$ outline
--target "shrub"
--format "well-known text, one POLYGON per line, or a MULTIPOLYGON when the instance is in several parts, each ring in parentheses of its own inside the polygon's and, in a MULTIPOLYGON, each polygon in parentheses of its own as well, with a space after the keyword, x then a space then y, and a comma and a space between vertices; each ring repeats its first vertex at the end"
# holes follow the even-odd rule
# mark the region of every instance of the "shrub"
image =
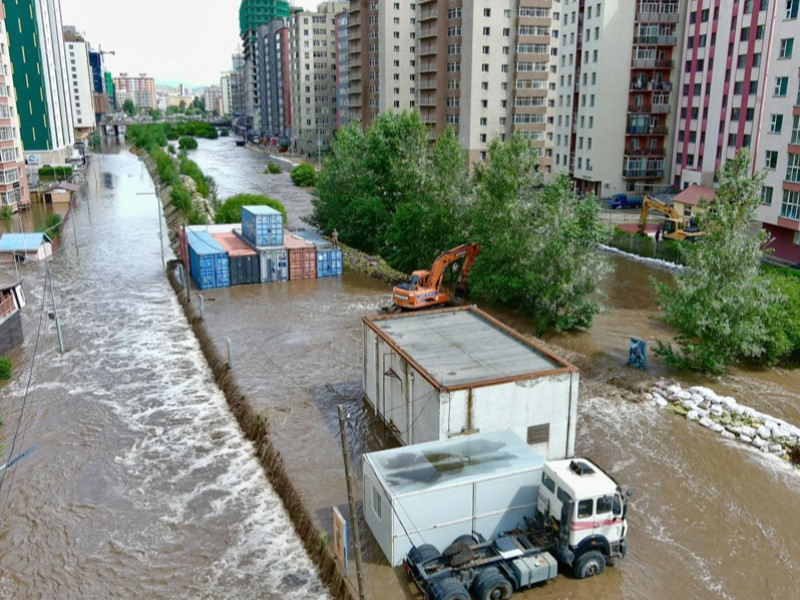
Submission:
POLYGON ((275 199, 260 195, 246 194, 240 194, 227 199, 217 210, 215 220, 217 224, 228 223, 237 223, 241 221, 241 210, 242 206, 255 205, 264 205, 269 206, 280 212, 283 216, 284 223, 288 222, 285 208, 282 203, 275 199))
POLYGON ((193 207, 191 191, 186 186, 182 184, 175 185, 170 192, 170 198, 174 206, 179 209, 182 213, 187 214, 191 211, 193 207))
POLYGON ((219 136, 222 137, 228 137, 229 133, 229 130, 227 129, 222 129, 221 131, 220 129, 219 136))
POLYGON ((4 206, 0 211, 0 220, 1 220, 5 221, 10 220, 13 215, 13 213, 10 207, 6 206, 4 206))
POLYGON ((12 371, 13 366, 11 360, 4 357, 0 357, 0 380, 6 380, 10 379, 12 371))
POLYGON ((46 218, 44 226, 39 230, 46 233, 52 239, 60 238, 61 226, 63 219, 60 214, 55 213, 50 215, 46 218))
POLYGON ((186 150, 192 150, 198 148, 198 143, 193 137, 185 136, 179 139, 179 148, 186 150))
POLYGON ((174 155, 176 153, 176 149, 174 145, 169 143, 168 148, 169 153, 174 155))
POLYGON ((196 163, 181 155, 180 164, 181 173, 188 176, 194 180, 197 185, 197 191, 204 197, 208 199, 210 192, 209 178, 206 178, 196 163))
POLYGON ((309 163, 304 163, 299 165, 292 170, 291 175, 292 182, 299 187, 312 187, 316 185, 317 177, 317 172, 314 166, 309 163))
POLYGON ((70 178, 73 173, 72 167, 64 166, 58 166, 54 167, 41 167, 38 172, 40 179, 51 180, 65 180, 70 178))
POLYGON ((269 162, 266 169, 264 172, 266 174, 279 174, 282 172, 279 166, 271 162, 269 162))

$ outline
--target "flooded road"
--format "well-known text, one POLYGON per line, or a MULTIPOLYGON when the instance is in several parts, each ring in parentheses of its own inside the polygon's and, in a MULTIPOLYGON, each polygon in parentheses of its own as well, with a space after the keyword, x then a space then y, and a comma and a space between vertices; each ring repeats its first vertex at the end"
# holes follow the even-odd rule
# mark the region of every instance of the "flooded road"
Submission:
POLYGON ((10 355, 16 367, 12 381, 0 388, 0 404, 6 425, 1 431, 4 455, 8 455, 26 393, 30 364, 35 365, 14 455, 37 442, 41 447, 9 472, 0 489, 0 598, 175 598, 328 598, 281 504, 214 382, 196 341, 163 274, 159 247, 156 200, 151 194, 153 185, 138 158, 124 151, 96 157, 74 218, 79 242, 77 254, 69 226, 66 242, 51 264, 67 353, 58 354, 54 323, 42 312, 44 265, 20 268, 29 305, 23 311, 25 346, 10 355))
MULTIPOLYGON (((577 453, 594 459, 634 492, 630 514, 630 555, 600 577, 580 582, 565 576, 517 597, 548 600, 697 598, 712 599, 796 598, 800 565, 800 478, 795 469, 775 458, 728 441, 667 412, 623 399, 608 382, 643 378, 625 367, 629 336, 668 340, 671 332, 659 323, 649 278, 668 280, 669 272, 620 257, 612 257, 618 271, 604 286, 607 308, 590 331, 550 336, 547 341, 565 348, 582 370, 577 453)), ((348 514, 336 418, 336 404, 347 406, 350 445, 356 470, 360 473, 360 453, 397 444, 371 415, 361 398, 362 316, 376 313, 388 302, 389 287, 357 274, 347 272, 343 278, 230 288, 208 293, 206 322, 218 348, 224 350, 226 336, 234 343, 235 376, 241 387, 252 391, 253 402, 271 418, 273 437, 283 457, 285 467, 321 526, 329 530, 332 505, 348 514)), ((753 370, 740 369, 715 382, 680 375, 683 383, 701 383, 737 397, 739 401, 800 424, 800 372, 775 369, 753 370)), ((362 521, 368 598, 398 600, 414 596, 403 571, 389 568, 362 521)), ((486 307, 524 333, 533 333, 533 324, 520 316, 486 307)), ((224 171, 216 149, 201 147, 195 161, 224 171)), ((261 163, 245 149, 232 149, 229 164, 261 163)), ((263 192, 267 176, 241 174, 249 190, 263 192)), ((653 363, 646 376, 676 375, 653 363)), ((283 202, 279 187, 270 193, 283 202)))

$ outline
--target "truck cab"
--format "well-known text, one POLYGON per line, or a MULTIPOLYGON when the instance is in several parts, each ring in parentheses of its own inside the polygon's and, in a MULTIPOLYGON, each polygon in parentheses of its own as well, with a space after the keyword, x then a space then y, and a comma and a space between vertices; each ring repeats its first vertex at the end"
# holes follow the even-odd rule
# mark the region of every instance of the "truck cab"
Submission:
POLYGON ((612 209, 635 208, 641 207, 643 202, 643 197, 631 197, 624 193, 619 193, 613 195, 607 202, 608 208, 612 209))
POLYGON ((627 550, 627 501, 616 481, 594 464, 585 459, 568 459, 559 461, 551 461, 545 464, 538 499, 538 516, 548 526, 555 528, 558 532, 559 542, 554 552, 561 563, 574 567, 572 572, 578 579, 602 572, 607 564, 617 557, 623 558, 627 550))

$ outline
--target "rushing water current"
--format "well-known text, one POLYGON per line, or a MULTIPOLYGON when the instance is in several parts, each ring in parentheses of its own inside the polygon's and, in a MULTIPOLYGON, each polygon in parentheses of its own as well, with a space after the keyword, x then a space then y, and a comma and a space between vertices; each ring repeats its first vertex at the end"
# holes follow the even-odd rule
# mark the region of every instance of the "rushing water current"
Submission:
POLYGON ((1 430, 4 460, 8 458, 33 363, 33 374, 14 454, 38 442, 39 448, 8 472, 0 490, 0 511, 8 498, 0 527, 0 598, 236 598, 324 598, 328 596, 278 499, 215 383, 165 277, 160 258, 156 199, 151 181, 138 157, 124 151, 95 157, 74 215, 78 244, 76 251, 71 223, 64 230, 65 241, 51 265, 66 353, 59 355, 54 321, 49 319, 49 294, 37 342, 43 295, 44 264, 19 267, 29 305, 22 311, 26 342, 10 356, 16 364, 13 379, 0 389, 0 407, 6 426, 1 430))

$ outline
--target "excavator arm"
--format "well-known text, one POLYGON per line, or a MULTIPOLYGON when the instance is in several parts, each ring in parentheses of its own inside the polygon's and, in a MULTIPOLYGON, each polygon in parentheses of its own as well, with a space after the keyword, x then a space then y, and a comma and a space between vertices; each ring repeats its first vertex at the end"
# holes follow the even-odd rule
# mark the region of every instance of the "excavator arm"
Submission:
POLYGON ((445 269, 454 262, 462 258, 466 257, 465 261, 459 281, 466 280, 465 272, 468 274, 470 268, 480 250, 479 244, 463 244, 441 254, 434 262, 427 281, 425 287, 434 288, 438 291, 440 289, 445 269))
POLYGON ((645 234, 647 219, 651 210, 654 210, 663 214, 669 219, 675 219, 676 221, 680 221, 680 217, 675 209, 671 206, 655 198, 645 195, 643 200, 638 230, 638 234, 645 234))

